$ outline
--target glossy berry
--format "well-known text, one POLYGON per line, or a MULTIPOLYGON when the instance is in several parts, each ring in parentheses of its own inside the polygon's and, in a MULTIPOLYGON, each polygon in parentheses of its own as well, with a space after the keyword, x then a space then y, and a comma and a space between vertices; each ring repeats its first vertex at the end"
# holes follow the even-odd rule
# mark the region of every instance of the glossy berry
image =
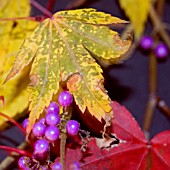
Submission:
POLYGON ((37 140, 34 145, 34 148, 33 157, 39 160, 46 160, 48 158, 49 154, 49 148, 50 150, 49 143, 48 144, 47 140, 43 139, 39 139, 41 140, 37 140))
POLYGON ((78 122, 74 120, 69 120, 66 125, 66 130, 69 135, 76 135, 77 134, 79 130, 79 126, 80 126, 78 122))
POLYGON ((67 91, 63 91, 63 93, 62 91, 58 97, 58 103, 62 106, 68 106, 72 103, 73 99, 72 95, 67 91))
POLYGON ((38 122, 36 123, 35 123, 33 127, 32 132, 34 135, 34 136, 39 137, 40 137, 44 136, 46 128, 45 124, 41 123, 42 122, 38 122))
POLYGON ((56 125, 60 122, 60 118, 59 114, 53 113, 47 113, 45 117, 46 124, 49 125, 56 125))
POLYGON ((49 126, 48 128, 47 126, 45 133, 45 137, 49 142, 53 142, 59 138, 60 133, 59 129, 55 126, 49 126))
POLYGON ((146 50, 150 50, 151 49, 153 45, 153 41, 152 37, 148 36, 145 36, 141 38, 140 45, 142 49, 146 50))
POLYGON ((62 170, 62 167, 61 163, 57 162, 53 162, 55 163, 51 164, 51 169, 54 170, 62 170))
POLYGON ((37 153, 43 153, 49 150, 49 143, 44 139, 39 139, 41 140, 37 140, 34 145, 34 151, 37 153))
POLYGON ((41 123, 45 124, 45 118, 42 118, 38 121, 41 123))
POLYGON ((26 128, 27 127, 29 122, 28 118, 27 117, 22 123, 22 126, 25 130, 26 128))
POLYGON ((31 161, 29 157, 23 156, 18 160, 18 164, 19 168, 23 169, 24 170, 30 169, 28 168, 31 161))
POLYGON ((161 59, 165 59, 166 58, 168 54, 168 50, 165 44, 161 43, 157 45, 155 49, 155 54, 157 58, 161 59))
POLYGON ((46 108, 46 112, 48 113, 52 113, 59 114, 59 107, 57 103, 55 102, 51 102, 49 106, 46 108))

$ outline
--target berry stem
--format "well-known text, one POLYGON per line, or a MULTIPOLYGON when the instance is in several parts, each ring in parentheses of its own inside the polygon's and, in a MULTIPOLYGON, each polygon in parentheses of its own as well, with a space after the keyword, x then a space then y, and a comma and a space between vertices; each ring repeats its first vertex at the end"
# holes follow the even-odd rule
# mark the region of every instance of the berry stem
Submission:
POLYGON ((7 146, 1 145, 0 144, 0 149, 2 149, 8 151, 15 152, 24 156, 32 157, 31 153, 28 152, 24 150, 20 149, 7 146))
POLYGON ((63 131, 60 136, 60 163, 62 164, 63 170, 67 169, 66 168, 65 163, 66 165, 65 160, 65 153, 66 155, 65 150, 67 136, 65 132, 64 134, 63 131))
POLYGON ((9 121, 15 125, 25 134, 26 134, 26 132, 24 128, 16 121, 12 118, 0 112, 0 116, 4 117, 5 118, 9 120, 7 121, 9 121))
MULTIPOLYGON (((151 138, 150 137, 150 132, 149 134, 151 124, 152 122, 153 115, 157 105, 158 100, 157 99, 157 76, 158 78, 157 71, 157 61, 155 56, 151 52, 151 54, 149 57, 149 94, 147 103, 146 108, 144 120, 143 127, 144 132, 147 139, 151 138)), ((160 9, 163 8, 164 8, 164 3, 160 2, 162 1, 160 0, 157 3, 157 7, 156 9, 159 15, 159 16, 157 14, 153 6, 150 7, 150 11, 149 14, 154 26, 159 29, 158 30, 160 35, 170 49, 170 41, 168 36, 166 33, 166 32, 162 26, 161 20, 159 18, 160 15, 161 18, 163 10, 160 9), (164 37, 166 34, 167 38, 164 37), (168 38, 168 42, 167 44, 167 40, 168 38)), ((155 40, 157 40, 157 34, 155 34, 154 37, 155 40)))
POLYGON ((45 15, 50 18, 52 17, 52 13, 45 8, 37 2, 34 0, 30 0, 31 5, 32 5, 40 11, 45 15))
POLYGON ((66 124, 68 120, 70 120, 72 113, 72 107, 70 106, 68 107, 64 107, 63 110, 63 114, 62 112, 63 118, 65 120, 67 120, 62 122, 62 129, 60 133, 60 163, 62 164, 63 170, 66 170, 65 153, 66 155, 65 151, 66 145, 67 134, 66 133, 66 124))

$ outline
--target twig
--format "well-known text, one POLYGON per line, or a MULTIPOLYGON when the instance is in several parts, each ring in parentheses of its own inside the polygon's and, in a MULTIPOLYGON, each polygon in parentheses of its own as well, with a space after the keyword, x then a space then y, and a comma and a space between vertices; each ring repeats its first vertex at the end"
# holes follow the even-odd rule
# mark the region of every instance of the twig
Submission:
POLYGON ((157 106, 170 120, 170 109, 167 105, 165 101, 159 98, 158 97, 157 106))
POLYGON ((149 97, 147 102, 145 115, 144 119, 143 128, 146 138, 150 139, 149 138, 149 130, 151 125, 153 114, 157 104, 157 62, 156 58, 154 54, 151 54, 149 57, 149 97))
MULTIPOLYGON (((169 36, 164 27, 164 25, 161 21, 153 6, 151 6, 149 14, 151 20, 158 33, 159 33, 161 37, 166 44, 169 49, 170 49, 170 40, 169 36)), ((159 7, 159 11, 161 11, 160 9, 160 5, 158 5, 159 7)), ((161 4, 162 4, 162 3, 160 0, 161 4)))
POLYGON ((45 15, 46 15, 46 16, 51 18, 52 17, 52 13, 45 8, 37 2, 34 0, 30 0, 30 3, 40 11, 45 15))
MULTIPOLYGON (((6 170, 10 168, 8 168, 14 161, 15 163, 16 157, 17 156, 19 156, 19 154, 15 152, 12 152, 11 155, 10 155, 3 160, 0 164, 0 170, 6 170)), ((21 143, 18 147, 18 149, 26 149, 28 147, 28 143, 26 142, 21 143)))
MULTIPOLYGON (((153 6, 154 5, 151 5, 149 13, 149 16, 156 30, 160 35, 163 40, 166 44, 169 49, 170 49, 170 39, 168 34, 165 29, 167 28, 163 25, 165 25, 160 19, 158 15, 153 6)), ((121 37, 123 39, 127 39, 128 34, 133 31, 133 28, 131 24, 129 24, 126 29, 123 33, 121 37)), ((160 0, 158 1, 157 10, 160 15, 163 12, 164 0, 160 0)))
POLYGON ((157 13, 162 15, 164 11, 165 0, 159 0, 157 6, 156 5, 156 9, 155 13, 157 10, 157 13))
POLYGON ((72 2, 68 3, 68 4, 65 9, 67 9, 68 10, 77 8, 83 5, 87 0, 73 0, 72 2))
MULTIPOLYGON (((146 106, 146 110, 144 119, 143 128, 146 138, 148 139, 150 138, 150 134, 149 132, 153 116, 155 110, 157 105, 157 61, 155 56, 152 52, 149 57, 149 96, 148 101, 146 106)), ((152 21, 154 26, 157 28, 159 28, 159 33, 164 40, 166 44, 167 39, 168 38, 164 39, 165 34, 168 37, 164 29, 164 27, 162 27, 162 23, 155 11, 155 9, 151 5, 149 15, 152 21)), ((158 11, 160 16, 162 16, 162 14, 161 12, 163 11, 164 3, 162 3, 162 0, 159 0, 157 6, 159 6, 158 11)), ((155 33, 154 37, 155 41, 157 39, 157 35, 155 33)))
POLYGON ((5 118, 9 121, 15 125, 25 134, 26 134, 26 132, 24 128, 16 121, 12 118, 0 112, 0 116, 4 117, 5 118))

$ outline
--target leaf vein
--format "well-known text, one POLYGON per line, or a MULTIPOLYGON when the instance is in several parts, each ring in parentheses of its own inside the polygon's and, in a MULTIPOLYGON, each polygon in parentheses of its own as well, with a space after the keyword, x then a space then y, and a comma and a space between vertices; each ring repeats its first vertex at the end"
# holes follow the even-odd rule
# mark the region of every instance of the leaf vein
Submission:
POLYGON ((64 22, 57 20, 59 23, 67 27, 68 28, 73 29, 71 30, 81 35, 82 36, 84 36, 89 39, 98 43, 102 45, 110 48, 114 50, 116 49, 113 49, 113 46, 106 43, 107 42, 102 41, 99 39, 98 39, 95 37, 86 33, 79 31, 78 28, 75 28, 69 25, 65 22, 64 22))
POLYGON ((46 67, 45 75, 43 80, 43 84, 41 89, 40 94, 38 97, 38 99, 35 110, 34 109, 34 113, 36 113, 41 99, 44 93, 45 87, 47 83, 48 79, 49 67, 51 55, 52 43, 53 42, 52 37, 52 23, 50 22, 49 28, 50 32, 49 37, 50 35, 50 41, 48 55, 49 53, 48 57, 46 67))
POLYGON ((105 111, 104 109, 97 99, 94 95, 89 89, 90 89, 88 84, 86 80, 83 75, 81 68, 80 69, 79 65, 76 60, 77 60, 76 56, 75 56, 73 51, 70 47, 70 46, 67 41, 64 37, 62 33, 62 31, 58 25, 57 23, 52 21, 54 23, 55 27, 59 33, 59 34, 66 46, 71 56, 77 67, 79 73, 81 77, 84 81, 85 85, 87 89, 91 95, 91 97, 92 95, 94 99, 104 111, 105 111))

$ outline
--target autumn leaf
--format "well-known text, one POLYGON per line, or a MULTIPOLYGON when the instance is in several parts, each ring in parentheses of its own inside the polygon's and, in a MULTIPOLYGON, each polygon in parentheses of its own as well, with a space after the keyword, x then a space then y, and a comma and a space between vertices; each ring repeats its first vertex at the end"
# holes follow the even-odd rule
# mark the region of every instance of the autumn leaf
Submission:
POLYGON ((149 11, 151 3, 151 1, 149 0, 144 0, 146 1, 140 0, 119 0, 120 5, 124 10, 126 14, 129 18, 134 28, 135 36, 138 40, 139 39, 143 32, 149 11))
MULTIPOLYGON (((106 148, 101 148, 96 144, 99 140, 103 143, 104 139, 99 139, 93 138, 88 144, 86 152, 82 152, 80 149, 83 142, 77 136, 72 139, 69 136, 66 148, 66 169, 68 169, 72 166, 75 161, 80 163, 81 170, 87 170, 91 169, 104 170, 104 169, 111 170, 158 170, 156 169, 162 170, 166 170, 170 169, 170 139, 169 141, 170 135, 170 130, 163 131, 152 138, 150 142, 146 140, 144 135, 139 126, 130 113, 127 109, 116 102, 112 102, 112 106, 114 113, 115 118, 112 121, 112 134, 118 139, 117 141, 112 138, 112 143, 106 148)), ((102 145, 105 146, 110 141, 106 138, 105 141, 102 145)), ((55 160, 59 162, 59 157, 55 160)))
MULTIPOLYGON (((14 79, 4 85, 2 85, 13 64, 15 57, 19 50, 19 48, 23 42, 24 39, 36 28, 37 24, 37 22, 25 20, 17 20, 13 21, 9 20, 7 20, 11 18, 28 17, 30 12, 30 8, 29 1, 27 0, 23 0, 19 4, 17 0, 10 1, 6 1, 0 0, 0 33, 1 37, 0 46, 0 54, 1 58, 0 67, 0 96, 4 96, 4 104, 0 104, 0 112, 2 112, 10 116, 11 117, 18 117, 19 113, 20 113, 25 109, 28 107, 28 98, 26 90, 27 84, 28 86, 28 80, 25 78, 29 76, 29 72, 28 68, 26 69, 19 75, 14 79)), ((7 121, 1 117, 0 118, 0 126, 7 121)))
POLYGON ((53 94, 57 93, 60 87, 59 83, 67 82, 67 87, 74 96, 75 101, 83 113, 86 109, 99 120, 105 119, 106 115, 112 117, 112 109, 110 106, 110 100, 102 84, 103 81, 102 70, 93 57, 89 54, 89 50, 95 55, 103 59, 107 62, 117 63, 125 59, 122 56, 128 49, 130 45, 130 41, 120 39, 118 33, 109 29, 106 25, 114 23, 125 23, 125 21, 102 12, 98 12, 94 9, 82 9, 80 10, 74 10, 58 12, 50 19, 45 19, 26 40, 23 44, 19 53, 16 58, 13 68, 7 77, 6 81, 22 71, 24 67, 28 65, 33 61, 32 67, 30 73, 31 82, 29 88, 28 86, 30 104, 29 107, 30 111, 28 133, 28 135, 33 125, 43 111, 45 107, 49 105, 50 101, 52 100, 53 94))

